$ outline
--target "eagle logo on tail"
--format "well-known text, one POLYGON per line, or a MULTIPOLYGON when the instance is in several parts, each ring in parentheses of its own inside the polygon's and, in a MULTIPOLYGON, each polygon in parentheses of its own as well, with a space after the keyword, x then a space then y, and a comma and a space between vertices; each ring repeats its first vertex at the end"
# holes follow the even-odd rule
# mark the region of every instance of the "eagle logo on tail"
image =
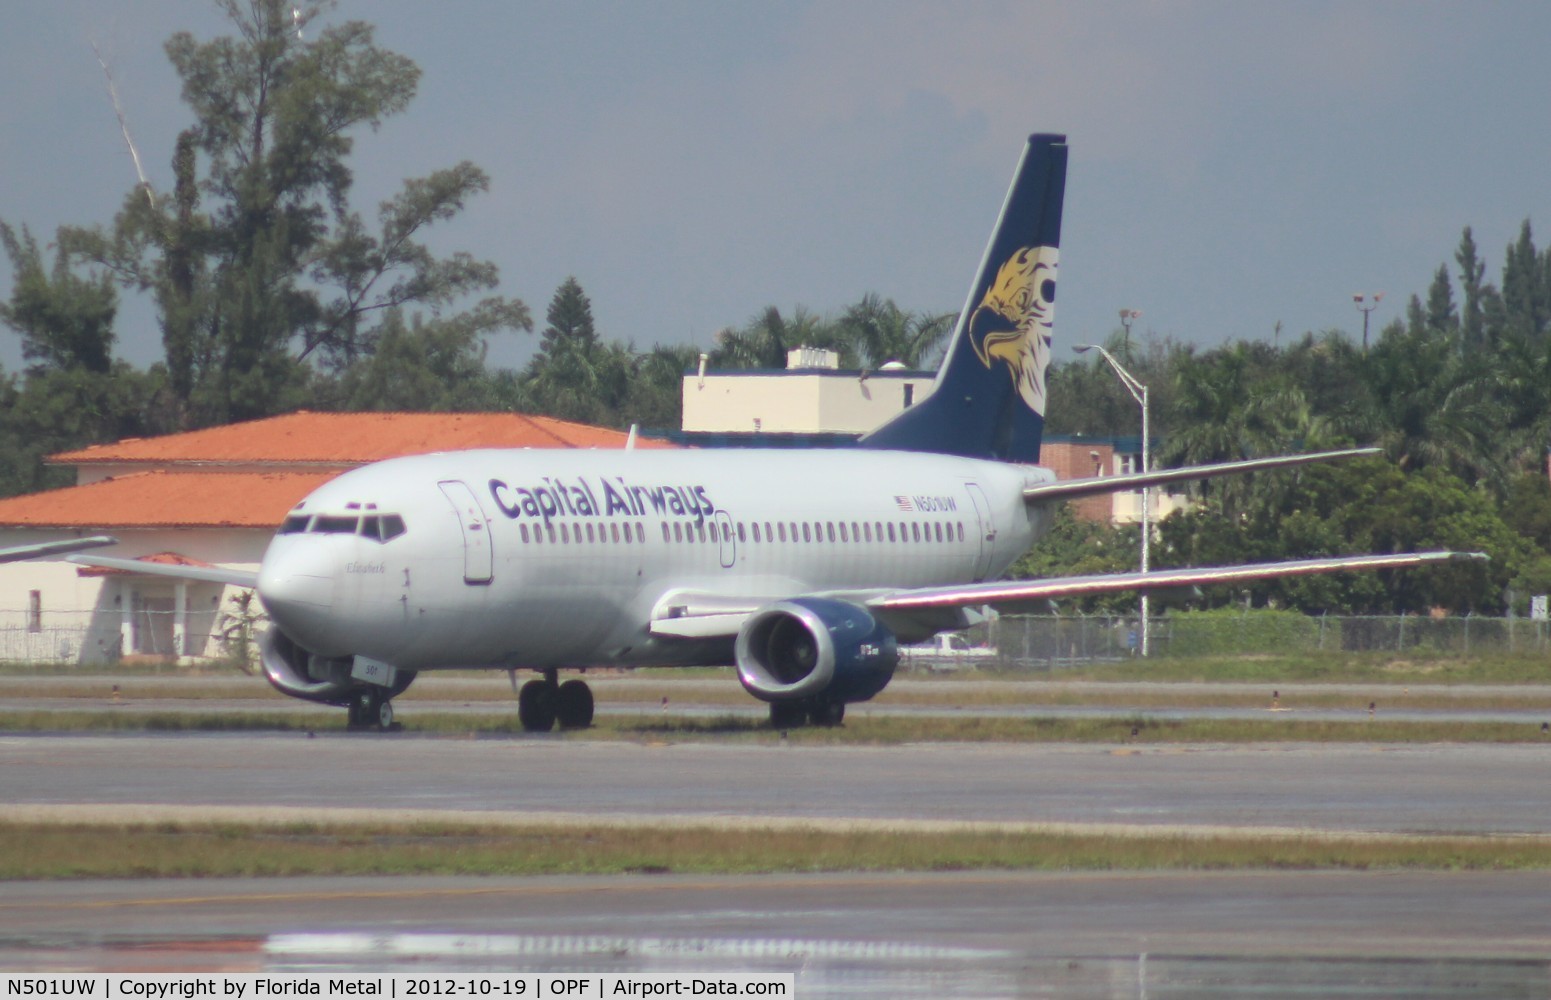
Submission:
POLYGON ((1053 247, 1023 247, 1006 260, 971 317, 969 328, 970 340, 978 358, 990 369, 996 360, 1007 364, 1014 386, 1025 403, 1034 413, 1044 416, 1046 370, 1050 359, 1058 251, 1053 247))

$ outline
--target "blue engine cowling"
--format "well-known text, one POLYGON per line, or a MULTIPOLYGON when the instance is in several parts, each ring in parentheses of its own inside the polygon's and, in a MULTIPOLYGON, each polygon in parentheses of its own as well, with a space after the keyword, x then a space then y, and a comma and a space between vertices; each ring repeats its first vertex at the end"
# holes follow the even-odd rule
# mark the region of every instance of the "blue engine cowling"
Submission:
POLYGON ((735 642, 735 659, 741 683, 753 696, 768 702, 821 698, 835 702, 864 701, 880 693, 892 678, 899 658, 896 637, 866 609, 855 604, 823 598, 796 598, 760 608, 743 624, 735 642))

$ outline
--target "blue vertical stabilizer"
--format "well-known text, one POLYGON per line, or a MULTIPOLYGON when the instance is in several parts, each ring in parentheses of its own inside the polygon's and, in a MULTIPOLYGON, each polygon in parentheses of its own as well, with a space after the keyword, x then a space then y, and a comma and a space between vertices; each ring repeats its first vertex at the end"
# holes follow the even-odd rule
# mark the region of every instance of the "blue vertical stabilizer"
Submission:
POLYGON ((1025 463, 1038 462, 1045 409, 1045 379, 1050 353, 1067 151, 1065 136, 1036 134, 1028 141, 931 395, 860 440, 860 447, 929 452, 1025 463))

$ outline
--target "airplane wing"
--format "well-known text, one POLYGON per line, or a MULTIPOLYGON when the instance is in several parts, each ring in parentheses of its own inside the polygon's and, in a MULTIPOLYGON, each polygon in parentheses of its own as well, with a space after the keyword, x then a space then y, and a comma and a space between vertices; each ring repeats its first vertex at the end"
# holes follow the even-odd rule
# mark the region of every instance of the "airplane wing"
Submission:
POLYGON ((1380 448, 1358 448, 1299 455, 1283 456, 1117 475, 1057 481, 1025 488, 1023 494, 1026 504, 1062 501, 1090 495, 1110 493, 1184 481, 1188 481, 1381 453, 1380 448))
POLYGON ((220 583, 248 588, 257 587, 257 572, 211 566, 188 566, 149 562, 141 560, 98 556, 72 555, 66 561, 86 566, 129 571, 142 574, 172 577, 200 582, 220 583))
MULTIPOLYGON (((1051 600, 1122 592, 1161 591, 1273 578, 1483 561, 1489 556, 1478 552, 1436 551, 1387 555, 1344 556, 1220 567, 1199 567, 1101 575, 1015 580, 886 591, 832 592, 791 596, 826 597, 865 605, 898 632, 927 633, 966 627, 965 611, 985 605, 1010 614, 1043 609, 1051 600)), ((746 619, 775 598, 756 599, 709 595, 678 594, 659 605, 648 626, 652 636, 674 639, 711 639, 735 637, 746 619)))
POLYGON ((1006 581, 904 590, 874 597, 866 604, 886 618, 891 614, 906 615, 974 605, 989 605, 1005 611, 1025 610, 1053 599, 1132 591, 1148 591, 1240 582, 1253 580, 1349 571, 1366 571, 1487 560, 1485 553, 1431 552, 1318 558, 1305 560, 1220 567, 1201 567, 1102 575, 1006 581))
POLYGON ((86 549, 117 544, 117 539, 110 536, 91 536, 85 538, 0 548, 0 563, 30 559, 42 556, 63 554, 76 552, 86 549))

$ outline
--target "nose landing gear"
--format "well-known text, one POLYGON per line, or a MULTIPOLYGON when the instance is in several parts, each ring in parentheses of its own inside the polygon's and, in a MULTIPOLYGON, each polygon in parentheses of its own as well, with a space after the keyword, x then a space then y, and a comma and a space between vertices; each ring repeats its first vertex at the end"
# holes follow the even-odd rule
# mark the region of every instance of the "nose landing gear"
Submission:
MULTIPOLYGON (((594 714, 594 698, 589 686, 578 678, 559 683, 555 670, 545 670, 543 679, 534 679, 523 684, 518 694, 518 712, 520 724, 527 732, 548 732, 558 723, 562 729, 581 729, 591 726, 594 714)), ((515 687, 515 672, 512 676, 515 687)))
POLYGON ((390 699, 375 689, 365 689, 356 693, 351 699, 347 706, 349 729, 376 728, 386 732, 392 728, 394 720, 394 711, 390 699))

